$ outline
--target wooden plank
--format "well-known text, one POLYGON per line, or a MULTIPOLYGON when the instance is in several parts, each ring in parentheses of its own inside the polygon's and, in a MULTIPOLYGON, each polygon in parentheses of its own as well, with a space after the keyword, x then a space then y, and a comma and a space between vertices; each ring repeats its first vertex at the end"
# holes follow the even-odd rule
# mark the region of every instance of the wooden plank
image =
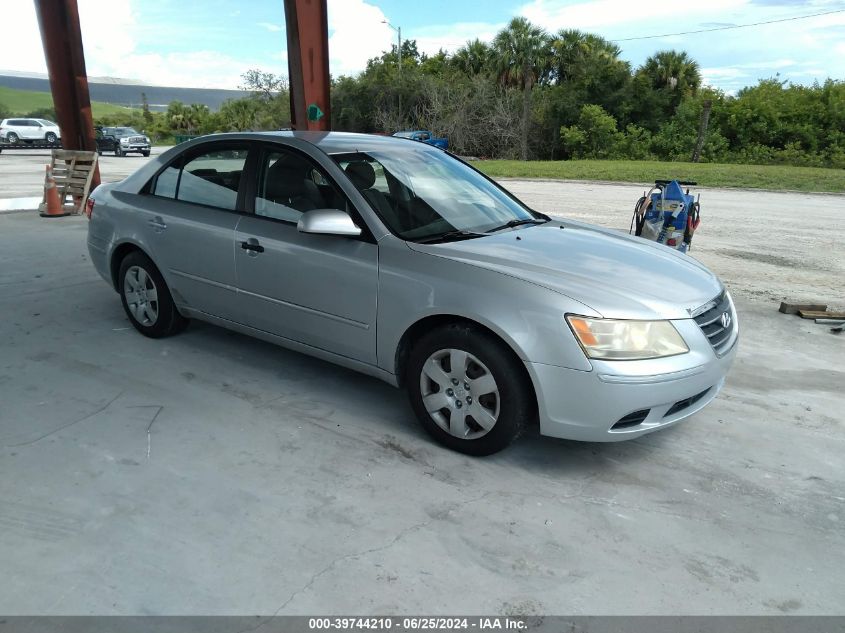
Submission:
POLYGON ((821 310, 802 310, 804 309, 798 311, 798 315, 802 318, 807 319, 845 319, 845 312, 829 312, 821 310))
POLYGON ((80 150, 74 150, 54 149, 53 154, 54 158, 61 159, 72 159, 77 157, 81 158, 85 158, 89 159, 92 152, 80 150))
POLYGON ((781 302, 779 312, 786 314, 797 314, 799 310, 816 311, 823 311, 827 310, 827 306, 822 304, 793 304, 786 302, 781 302))
POLYGON ((89 164, 83 164, 77 163, 74 165, 64 165, 66 166, 58 165, 56 171, 59 173, 69 173, 83 171, 87 171, 92 170, 93 166, 89 164))
POLYGON ((87 182, 87 177, 65 177, 63 178, 55 178, 57 185, 72 185, 76 184, 83 185, 87 182))

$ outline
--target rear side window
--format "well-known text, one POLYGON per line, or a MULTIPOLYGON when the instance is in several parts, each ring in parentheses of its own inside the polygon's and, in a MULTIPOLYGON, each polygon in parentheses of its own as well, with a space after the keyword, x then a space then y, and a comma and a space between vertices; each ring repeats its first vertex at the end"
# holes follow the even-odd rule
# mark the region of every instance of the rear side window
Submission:
POLYGON ((181 201, 215 207, 232 211, 236 210, 239 188, 248 153, 248 148, 223 148, 217 147, 189 157, 183 161, 181 157, 160 173, 156 179, 152 193, 157 196, 176 199, 181 201))
POLYGON ((168 166, 163 172, 161 172, 156 180, 153 195, 170 198, 176 198, 177 187, 179 176, 179 167, 168 166))

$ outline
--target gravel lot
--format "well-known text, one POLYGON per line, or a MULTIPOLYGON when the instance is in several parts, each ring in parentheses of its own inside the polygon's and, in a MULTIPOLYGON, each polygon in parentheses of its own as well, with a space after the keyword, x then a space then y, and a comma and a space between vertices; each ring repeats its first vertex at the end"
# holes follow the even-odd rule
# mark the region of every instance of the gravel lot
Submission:
MULTIPOLYGON (((741 351, 722 395, 708 408, 675 428, 626 443, 596 445, 548 439, 533 433, 500 455, 475 460, 436 447, 418 427, 402 393, 376 380, 197 322, 179 337, 155 342, 131 330, 115 293, 97 276, 87 258, 84 217, 42 220, 33 212, 0 213, 0 562, 3 572, 0 614, 305 614, 309 613, 844 614, 845 504, 845 335, 776 311, 780 299, 820 300, 845 309, 844 196, 703 190, 703 222, 691 251, 720 275, 734 294, 742 325, 741 351)), ((505 184, 539 210, 625 229, 642 186, 508 180, 505 184)), ((0 154, 0 198, 39 196, 46 157, 7 152, 0 154)), ((103 157, 103 179, 119 179, 145 159, 103 157)))

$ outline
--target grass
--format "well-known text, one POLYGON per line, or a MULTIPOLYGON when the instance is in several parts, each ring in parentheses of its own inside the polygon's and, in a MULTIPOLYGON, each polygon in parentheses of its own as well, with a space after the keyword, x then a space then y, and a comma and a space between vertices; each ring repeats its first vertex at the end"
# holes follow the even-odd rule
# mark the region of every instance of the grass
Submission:
MULTIPOLYGON (((16 116, 22 116, 32 111, 43 108, 49 108, 53 106, 52 96, 49 92, 27 91, 0 86, 0 104, 4 105, 16 116)), ((133 109, 117 105, 94 101, 92 105, 92 113, 94 117, 116 114, 122 114, 133 111, 133 109)))
POLYGON ((645 161, 601 160, 539 161, 494 160, 481 160, 471 163, 489 176, 496 177, 589 180, 651 184, 655 179, 666 178, 696 181, 700 187, 733 187, 747 189, 791 190, 799 191, 845 193, 845 169, 835 169, 785 166, 645 161))

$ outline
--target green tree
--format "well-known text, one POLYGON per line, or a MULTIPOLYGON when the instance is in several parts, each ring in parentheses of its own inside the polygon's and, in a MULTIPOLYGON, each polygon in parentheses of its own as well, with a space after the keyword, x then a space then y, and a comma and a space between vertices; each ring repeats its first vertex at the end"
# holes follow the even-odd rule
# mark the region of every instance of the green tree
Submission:
MULTIPOLYGON (((714 112, 724 107, 724 97, 720 92, 704 88, 698 95, 685 98, 678 107, 673 117, 662 124, 657 134, 653 136, 652 149, 659 159, 674 161, 689 161, 698 138, 701 115, 705 101, 711 101, 714 112)), ((704 138, 700 160, 711 162, 725 159, 728 148, 728 142, 715 125, 711 124, 704 138)))
POLYGON ((517 17, 512 19, 508 26, 496 35, 493 41, 495 65, 499 79, 503 85, 518 87, 523 90, 523 106, 521 136, 521 160, 528 160, 528 139, 531 114, 531 94, 534 87, 545 75, 549 66, 549 37, 543 29, 534 25, 525 18, 517 17))
POLYGON ((654 88, 670 90, 683 96, 695 93, 701 84, 701 76, 698 64, 684 51, 667 50, 660 51, 649 57, 640 69, 651 81, 654 88))
POLYGON ((577 125, 562 127, 560 133, 564 148, 572 156, 578 158, 611 158, 617 156, 617 149, 622 139, 617 129, 617 121, 600 106, 592 104, 582 106, 577 125))
POLYGON ((469 41, 463 46, 457 50, 450 60, 452 67, 465 74, 471 76, 478 75, 489 71, 491 66, 492 52, 490 47, 484 42, 476 38, 475 40, 469 41))
POLYGON ((143 117, 147 125, 153 124, 153 116, 150 110, 148 100, 145 92, 141 92, 142 109, 143 117))

